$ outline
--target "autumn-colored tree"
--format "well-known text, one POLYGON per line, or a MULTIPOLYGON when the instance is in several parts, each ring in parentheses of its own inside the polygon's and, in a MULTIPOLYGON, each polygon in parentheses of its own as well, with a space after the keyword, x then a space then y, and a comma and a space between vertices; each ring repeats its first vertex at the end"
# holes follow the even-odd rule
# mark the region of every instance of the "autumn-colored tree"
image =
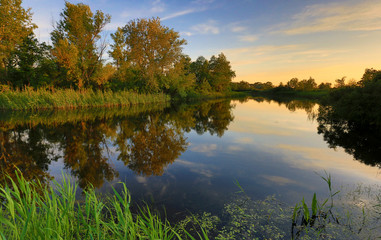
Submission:
POLYGON ((231 68, 230 62, 229 62, 226 57, 223 53, 219 53, 218 57, 212 56, 209 62, 209 66, 210 74, 209 82, 212 87, 213 90, 219 92, 224 92, 228 90, 231 82, 234 77, 236 76, 234 71, 231 68))
POLYGON ((53 50, 53 54, 56 58, 56 60, 61 67, 65 69, 65 77, 69 80, 71 85, 75 85, 79 89, 91 86, 98 86, 105 81, 99 81, 99 71, 102 71, 102 55, 106 47, 105 43, 101 41, 101 33, 106 24, 110 22, 111 17, 98 10, 94 15, 89 6, 81 3, 73 4, 65 1, 65 7, 61 15, 61 20, 57 22, 54 30, 51 34, 51 38, 54 46, 53 50))
POLYGON ((15 48, 20 44, 21 44, 24 38, 31 34, 36 25, 32 23, 32 14, 30 9, 24 9, 21 5, 23 0, 0 0, 0 67, 4 72, 4 76, 7 77, 8 71, 8 66, 11 55, 15 48))
POLYGON ((120 71, 124 70, 121 68, 133 68, 139 77, 139 81, 144 84, 139 84, 145 91, 152 92, 157 92, 161 90, 160 87, 159 78, 166 75, 170 70, 174 68, 175 64, 181 60, 182 56, 182 45, 186 44, 185 40, 180 38, 179 33, 167 27, 162 26, 159 18, 152 18, 150 19, 140 19, 132 20, 122 28, 119 28, 116 33, 111 36, 115 43, 110 46, 112 47, 110 53, 120 71))

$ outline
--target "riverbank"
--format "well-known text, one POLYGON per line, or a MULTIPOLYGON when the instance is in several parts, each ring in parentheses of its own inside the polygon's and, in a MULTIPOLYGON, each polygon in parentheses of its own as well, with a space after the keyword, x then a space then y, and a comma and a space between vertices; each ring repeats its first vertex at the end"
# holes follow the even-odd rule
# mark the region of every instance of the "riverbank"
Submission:
POLYGON ((69 89, 64 90, 56 90, 52 91, 48 90, 35 90, 13 91, 8 91, 0 92, 0 110, 22 110, 71 109, 101 107, 121 107, 137 105, 152 104, 158 104, 167 103, 171 101, 183 101, 187 102, 235 97, 236 98, 249 96, 249 94, 244 92, 237 92, 231 91, 223 93, 214 92, 202 93, 195 93, 185 98, 171 98, 170 96, 163 93, 149 94, 141 94, 129 91, 94 91, 90 89, 81 91, 69 89))
POLYGON ((264 90, 261 91, 257 90, 251 91, 251 95, 257 97, 264 97, 281 99, 283 98, 304 99, 317 100, 321 100, 329 95, 330 91, 331 90, 316 90, 306 91, 300 90, 286 89, 272 88, 274 89, 264 90))
POLYGON ((51 109, 74 109, 78 108, 103 107, 128 106, 142 104, 161 103, 170 101, 170 97, 162 93, 152 94, 143 94, 127 91, 119 91, 115 92, 109 91, 94 91, 90 89, 81 91, 69 89, 63 90, 53 90, 55 91, 43 90, 5 91, 0 93, 0 109, 5 110, 28 110, 51 109))

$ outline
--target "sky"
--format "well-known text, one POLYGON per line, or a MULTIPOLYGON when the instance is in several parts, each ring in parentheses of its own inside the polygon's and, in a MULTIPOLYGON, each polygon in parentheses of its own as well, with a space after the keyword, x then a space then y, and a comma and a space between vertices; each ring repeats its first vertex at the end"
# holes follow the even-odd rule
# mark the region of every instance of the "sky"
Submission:
MULTIPOLYGON (((130 21, 139 18, 161 17, 161 24, 177 31, 188 42, 182 51, 194 60, 201 55, 207 59, 222 52, 226 55, 236 73, 234 81, 261 82, 285 83, 295 77, 302 79, 312 77, 318 82, 331 82, 344 76, 350 79, 360 80, 366 68, 381 69, 381 0, 375 0, 191 0, 187 1, 179 0, 70 0, 71 4, 81 2, 90 6, 93 12, 98 10, 111 15, 111 23, 106 26, 104 36, 111 43, 110 34, 130 21)), ((22 5, 26 8, 31 7, 33 14, 33 21, 40 27, 34 32, 41 41, 51 42, 49 35, 53 28, 53 24, 59 20, 65 1, 61 0, 24 0, 22 5)))

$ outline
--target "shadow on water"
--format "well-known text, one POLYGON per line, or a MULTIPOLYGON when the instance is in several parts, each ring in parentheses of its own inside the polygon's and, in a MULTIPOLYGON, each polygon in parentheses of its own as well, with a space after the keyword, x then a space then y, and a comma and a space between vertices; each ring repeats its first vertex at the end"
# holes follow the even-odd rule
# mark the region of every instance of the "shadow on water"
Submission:
POLYGON ((12 176, 16 168, 21 170, 27 180, 38 180, 47 184, 52 178, 49 172, 52 163, 62 161, 64 166, 78 181, 80 187, 85 188, 90 184, 98 189, 107 181, 111 181, 120 175, 110 158, 117 153, 117 159, 137 175, 144 176, 159 176, 163 174, 166 167, 174 162, 188 148, 188 143, 184 133, 193 130, 200 134, 208 132, 213 135, 222 136, 233 119, 230 100, 222 101, 210 101, 199 104, 189 105, 182 105, 174 107, 164 106, 82 110, 70 111, 35 112, 5 112, 0 115, 0 161, 1 171, 12 176))

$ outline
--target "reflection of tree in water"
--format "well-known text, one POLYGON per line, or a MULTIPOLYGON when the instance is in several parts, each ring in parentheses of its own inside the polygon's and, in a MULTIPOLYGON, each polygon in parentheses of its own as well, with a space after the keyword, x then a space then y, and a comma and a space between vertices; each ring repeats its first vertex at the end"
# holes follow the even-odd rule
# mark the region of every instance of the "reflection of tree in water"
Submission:
POLYGON ((206 102, 196 105, 186 105, 182 108, 178 109, 173 116, 171 116, 174 121, 176 126, 180 126, 182 128, 187 132, 193 129, 200 135, 204 134, 205 132, 209 132, 211 135, 215 134, 220 137, 223 136, 224 132, 228 129, 228 126, 234 119, 232 112, 233 105, 231 105, 230 100, 224 100, 222 101, 210 101, 206 102))
POLYGON ((79 186, 84 189, 89 183, 94 187, 100 187, 104 184, 104 179, 110 181, 119 175, 115 168, 114 170, 108 161, 108 158, 104 156, 103 149, 107 149, 106 139, 115 133, 115 129, 111 129, 107 123, 97 120, 89 122, 82 122, 75 124, 66 124, 61 127, 61 133, 63 137, 60 146, 63 151, 65 167, 71 170, 71 173, 79 179, 79 186))
POLYGON ((321 106, 319 109, 319 114, 317 119, 318 125, 318 133, 323 134, 324 140, 328 143, 330 148, 342 147, 347 153, 352 155, 357 160, 369 165, 381 167, 381 126, 375 123, 366 123, 366 121, 358 121, 348 120, 340 116, 339 112, 334 110, 331 106, 321 106))
POLYGON ((254 100, 258 102, 263 102, 265 101, 271 103, 269 102, 274 102, 278 104, 279 106, 284 105, 289 111, 294 112, 297 110, 303 110, 307 113, 308 117, 308 118, 312 120, 316 118, 316 111, 315 107, 317 104, 317 102, 310 100, 298 100, 286 98, 273 98, 255 97, 254 100))
POLYGON ((44 181, 49 178, 48 170, 50 162, 62 158, 65 168, 69 169, 72 175, 78 178, 79 186, 84 189, 88 184, 98 188, 102 186, 104 182, 113 180, 118 174, 109 161, 108 146, 114 146, 118 152, 118 160, 122 161, 134 172, 145 176, 162 175, 166 166, 174 162, 187 148, 187 143, 183 133, 195 130, 199 135, 208 132, 213 135, 222 136, 230 123, 234 118, 231 111, 232 106, 229 100, 206 102, 198 105, 187 105, 180 107, 176 110, 170 109, 165 111, 145 112, 125 115, 117 113, 114 117, 99 116, 65 122, 62 117, 57 120, 48 118, 45 125, 42 118, 35 124, 20 124, 21 119, 13 126, 4 124, 0 131, 0 165, 2 170, 10 174, 14 174, 14 169, 19 168, 27 179, 37 179, 44 181))
POLYGON ((129 124, 124 122, 121 126, 121 130, 117 140, 120 152, 118 159, 123 161, 129 168, 138 174, 146 176, 156 175, 156 176, 164 174, 164 169, 167 165, 172 163, 179 157, 181 153, 185 151, 187 146, 186 140, 181 129, 175 127, 169 124, 161 118, 159 114, 152 114, 146 117, 139 123, 136 131, 132 131, 125 125, 129 124))
POLYGON ((53 154, 52 150, 52 144, 47 141, 45 130, 37 127, 30 128, 22 127, 12 127, 2 126, 0 130, 0 166, 2 175, 8 174, 10 177, 15 178, 15 170, 21 170, 26 180, 38 180, 42 183, 46 183, 47 179, 52 179, 47 171, 48 167, 52 160, 56 160, 56 158, 53 154))

